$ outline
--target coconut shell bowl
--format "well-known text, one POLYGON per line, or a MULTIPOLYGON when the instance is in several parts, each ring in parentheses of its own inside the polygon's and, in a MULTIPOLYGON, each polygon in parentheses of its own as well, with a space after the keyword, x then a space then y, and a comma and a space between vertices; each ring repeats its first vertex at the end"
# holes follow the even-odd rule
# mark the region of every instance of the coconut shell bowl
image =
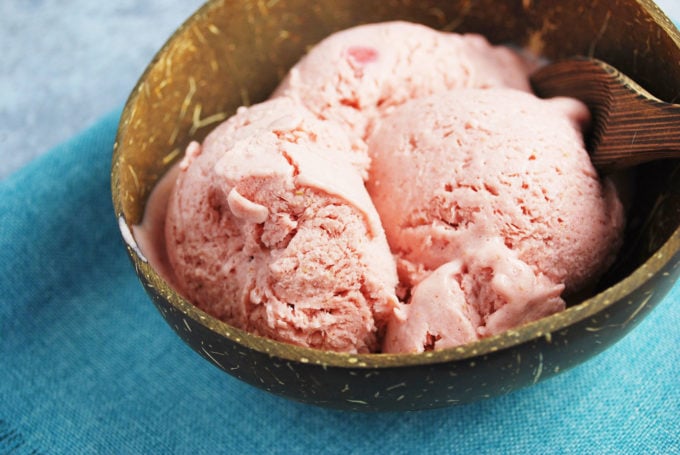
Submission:
POLYGON ((466 403, 503 394, 532 385, 575 367, 617 342, 651 312, 678 279, 680 272, 680 160, 671 159, 644 164, 634 169, 634 195, 631 202, 624 245, 616 263, 593 291, 564 311, 492 337, 455 348, 412 354, 343 354, 303 348, 258 337, 231 326, 199 310, 170 287, 135 248, 129 237, 129 228, 141 221, 150 192, 168 169, 179 160, 190 140, 202 140, 215 125, 235 112, 239 106, 265 101, 287 71, 311 46, 333 32, 359 24, 401 19, 448 31, 481 33, 493 42, 521 46, 552 60, 577 55, 596 57, 618 68, 659 99, 670 102, 677 101, 680 82, 680 33, 652 2, 647 0, 474 0, 356 0, 286 1, 224 0, 207 2, 176 31, 150 63, 127 102, 121 118, 112 163, 112 192, 115 214, 128 241, 124 246, 149 297, 173 331, 201 356, 225 372, 256 387, 298 401, 333 408, 376 411, 425 409, 466 403))

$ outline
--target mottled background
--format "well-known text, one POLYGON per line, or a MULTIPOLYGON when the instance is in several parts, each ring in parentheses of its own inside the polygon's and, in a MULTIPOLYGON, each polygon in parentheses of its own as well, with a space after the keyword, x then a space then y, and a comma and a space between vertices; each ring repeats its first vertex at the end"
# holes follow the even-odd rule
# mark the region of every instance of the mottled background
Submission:
MULTIPOLYGON (((202 4, 202 0, 118 0, 111 2, 96 2, 89 0, 0 0, 0 41, 2 52, 0 66, 0 180, 30 160, 83 129, 107 112, 122 106, 147 63, 176 27, 202 4)), ((676 22, 680 21, 680 0, 657 0, 658 5, 676 22)))

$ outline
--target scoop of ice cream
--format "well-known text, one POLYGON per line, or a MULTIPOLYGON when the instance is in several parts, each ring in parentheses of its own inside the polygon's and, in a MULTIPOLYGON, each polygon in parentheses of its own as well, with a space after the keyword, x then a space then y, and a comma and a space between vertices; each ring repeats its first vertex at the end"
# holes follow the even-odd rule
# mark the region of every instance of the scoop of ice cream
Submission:
POLYGON ((611 181, 599 179, 583 146, 582 129, 590 120, 585 105, 570 99, 541 100, 530 94, 528 76, 534 63, 507 47, 490 45, 482 36, 439 32, 417 24, 391 22, 361 26, 335 33, 317 45, 290 71, 269 101, 240 111, 210 134, 202 144, 191 143, 181 164, 177 181, 168 203, 164 229, 171 280, 190 301, 209 313, 240 328, 280 341, 328 350, 352 352, 414 352, 455 346, 503 331, 564 309, 563 296, 591 285, 613 260, 622 238, 623 211, 611 181))
POLYGON ((612 183, 600 180, 585 151, 581 129, 590 119, 586 106, 573 99, 542 100, 520 90, 496 89, 460 89, 409 102, 385 119, 369 140, 369 152, 373 161, 367 186, 382 220, 392 251, 398 258, 399 275, 406 290, 412 286, 410 302, 388 328, 384 348, 388 352, 413 351, 451 346, 496 333, 565 308, 561 291, 574 292, 593 282, 611 263, 622 240, 623 211, 612 183), (464 320, 462 325, 453 324, 452 320, 464 320))
POLYGON ((342 124, 359 137, 366 138, 379 118, 408 100, 459 87, 477 87, 481 88, 503 86, 529 91, 528 74, 531 64, 507 47, 490 45, 484 37, 473 34, 463 35, 436 31, 422 25, 404 22, 388 22, 354 27, 333 34, 319 43, 293 67, 274 94, 292 96, 321 118, 334 120, 342 124))
POLYGON ((394 260, 389 250, 380 221, 363 184, 356 147, 339 126, 320 120, 288 99, 278 98, 238 112, 209 135, 202 146, 193 142, 187 150, 176 185, 168 204, 165 233, 168 256, 181 292, 201 309, 235 326, 276 340, 333 351, 370 352, 378 349, 378 334, 391 316, 396 305, 395 288, 397 280, 394 260))

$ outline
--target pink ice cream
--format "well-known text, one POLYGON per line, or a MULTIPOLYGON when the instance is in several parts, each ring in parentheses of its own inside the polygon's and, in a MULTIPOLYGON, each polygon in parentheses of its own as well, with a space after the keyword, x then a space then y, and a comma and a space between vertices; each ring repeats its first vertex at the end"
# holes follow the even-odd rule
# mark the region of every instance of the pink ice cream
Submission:
POLYGON ((386 22, 355 27, 333 34, 318 44, 292 69, 274 94, 291 96, 320 117, 338 122, 360 137, 366 138, 378 120, 406 101, 455 88, 468 87, 509 87, 531 91, 527 76, 531 68, 529 62, 507 47, 490 45, 484 37, 474 34, 463 35, 436 31, 422 25, 404 22, 386 22))
POLYGON ((541 100, 530 94, 510 89, 460 89, 410 102, 387 117, 367 142, 373 162, 367 187, 383 223, 392 251, 398 259, 400 279, 412 297, 389 326, 382 349, 386 352, 408 352, 449 347, 494 334, 564 309, 563 292, 576 292, 594 281, 613 261, 622 239, 623 210, 611 181, 600 181, 583 145, 582 128, 590 116, 585 106, 574 99, 541 100))
POLYGON ((151 249, 166 250, 147 255, 188 300, 212 315, 239 328, 280 341, 327 350, 350 352, 417 352, 454 346, 489 336, 564 309, 564 297, 592 284, 611 263, 621 240, 624 213, 609 180, 600 181, 583 147, 582 128, 590 120, 586 107, 573 99, 540 100, 531 94, 528 79, 533 64, 509 48, 491 45, 480 35, 456 35, 401 21, 355 27, 332 35, 311 50, 291 71, 269 101, 244 109, 215 129, 203 143, 189 145, 166 209, 147 210, 150 219, 165 219, 165 243, 154 241, 143 226, 134 235, 151 249))
POLYGON ((379 336, 397 305, 395 264, 386 242, 380 220, 364 187, 360 169, 356 165, 356 147, 338 125, 320 120, 287 98, 280 98, 248 108, 241 108, 236 115, 221 125, 208 136, 202 146, 195 142, 189 146, 168 205, 165 232, 168 255, 179 288, 186 297, 203 310, 237 327, 277 340, 327 350, 353 352, 372 352, 379 349, 379 336))

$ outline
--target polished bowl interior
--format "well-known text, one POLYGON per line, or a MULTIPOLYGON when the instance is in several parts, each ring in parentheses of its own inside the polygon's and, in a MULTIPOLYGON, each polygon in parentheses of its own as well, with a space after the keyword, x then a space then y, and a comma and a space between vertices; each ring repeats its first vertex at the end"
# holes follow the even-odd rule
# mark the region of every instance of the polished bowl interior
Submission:
POLYGON ((354 355, 324 352, 271 341, 234 328, 198 310, 172 290, 137 252, 127 230, 141 220, 149 193, 164 172, 181 157, 189 140, 201 140, 216 124, 234 113, 237 107, 265 100, 287 71, 309 47, 331 33, 357 24, 400 19, 422 23, 441 30, 482 33, 495 43, 507 43, 528 48, 551 59, 579 54, 599 57, 620 69, 662 100, 677 100, 680 81, 680 34, 651 1, 641 0, 504 0, 399 1, 365 0, 279 1, 225 0, 208 2, 182 25, 153 59, 128 100, 121 119, 112 162, 112 194, 116 215, 127 240, 127 250, 143 286, 171 328, 200 355, 226 372, 257 387, 295 400, 336 408, 366 410, 411 410, 454 405, 506 393, 558 374, 590 358, 620 339, 651 311, 680 276, 680 162, 675 160, 641 166, 636 172, 636 190, 629 216, 625 245, 618 261, 589 299, 571 306, 565 311, 508 332, 461 347, 418 354, 387 355, 383 354, 354 355))

